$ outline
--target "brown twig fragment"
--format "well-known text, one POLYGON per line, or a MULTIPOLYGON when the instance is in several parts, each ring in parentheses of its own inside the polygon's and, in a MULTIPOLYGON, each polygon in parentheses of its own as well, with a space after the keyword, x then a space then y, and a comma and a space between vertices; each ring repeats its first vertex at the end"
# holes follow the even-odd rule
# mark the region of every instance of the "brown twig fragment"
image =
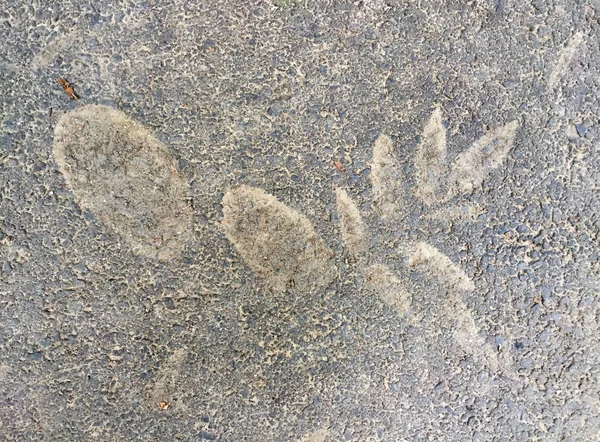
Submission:
POLYGON ((70 96, 73 100, 78 100, 78 96, 75 93, 73 88, 65 78, 59 78, 57 81, 63 88, 66 94, 70 96))

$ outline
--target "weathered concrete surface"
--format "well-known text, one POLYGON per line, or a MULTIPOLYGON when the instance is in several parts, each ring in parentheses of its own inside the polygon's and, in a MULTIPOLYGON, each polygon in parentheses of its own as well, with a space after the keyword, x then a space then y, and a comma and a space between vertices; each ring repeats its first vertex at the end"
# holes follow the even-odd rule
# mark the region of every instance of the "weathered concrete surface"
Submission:
POLYGON ((340 2, 284 0, 248 2, 181 0, 133 2, 62 0, 55 2, 4 1, 0 17, 0 259, 0 439, 64 441, 203 440, 242 441, 599 440, 599 267, 600 4, 597 0, 363 1, 340 2), (56 81, 64 76, 81 99, 71 100, 56 81))

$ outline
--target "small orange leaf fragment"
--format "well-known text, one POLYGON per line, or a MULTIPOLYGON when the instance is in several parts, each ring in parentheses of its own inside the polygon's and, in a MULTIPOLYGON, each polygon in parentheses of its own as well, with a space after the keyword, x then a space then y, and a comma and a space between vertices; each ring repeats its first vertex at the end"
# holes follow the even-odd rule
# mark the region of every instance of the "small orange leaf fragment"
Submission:
POLYGON ((344 172, 345 168, 343 164, 341 162, 337 161, 333 161, 333 162, 335 166, 340 172, 344 172))
POLYGON ((59 78, 57 81, 63 88, 66 94, 70 96, 73 100, 78 100, 78 96, 75 93, 73 88, 65 78, 59 78))
POLYGON ((165 410, 169 408, 170 404, 171 403, 161 401, 158 405, 159 405, 160 409, 165 410))

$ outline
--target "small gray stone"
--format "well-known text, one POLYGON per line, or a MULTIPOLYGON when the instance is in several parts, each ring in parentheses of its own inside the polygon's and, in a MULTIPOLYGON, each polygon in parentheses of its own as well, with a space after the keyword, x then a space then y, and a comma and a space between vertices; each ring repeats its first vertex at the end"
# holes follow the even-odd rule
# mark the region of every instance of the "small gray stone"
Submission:
POLYGON ((587 131, 587 127, 583 124, 580 124, 576 126, 576 128, 577 132, 580 137, 584 137, 587 131))

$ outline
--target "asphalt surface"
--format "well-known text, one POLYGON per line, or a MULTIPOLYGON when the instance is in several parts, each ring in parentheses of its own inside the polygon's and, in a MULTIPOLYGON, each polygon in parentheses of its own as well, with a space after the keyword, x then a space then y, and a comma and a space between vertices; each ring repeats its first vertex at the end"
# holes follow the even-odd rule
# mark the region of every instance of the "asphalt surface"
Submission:
POLYGON ((39 441, 591 441, 600 440, 599 236, 600 218, 600 4, 599 0, 361 1, 354 2, 283 0, 261 1, 2 1, 0 15, 0 441, 39 441))

